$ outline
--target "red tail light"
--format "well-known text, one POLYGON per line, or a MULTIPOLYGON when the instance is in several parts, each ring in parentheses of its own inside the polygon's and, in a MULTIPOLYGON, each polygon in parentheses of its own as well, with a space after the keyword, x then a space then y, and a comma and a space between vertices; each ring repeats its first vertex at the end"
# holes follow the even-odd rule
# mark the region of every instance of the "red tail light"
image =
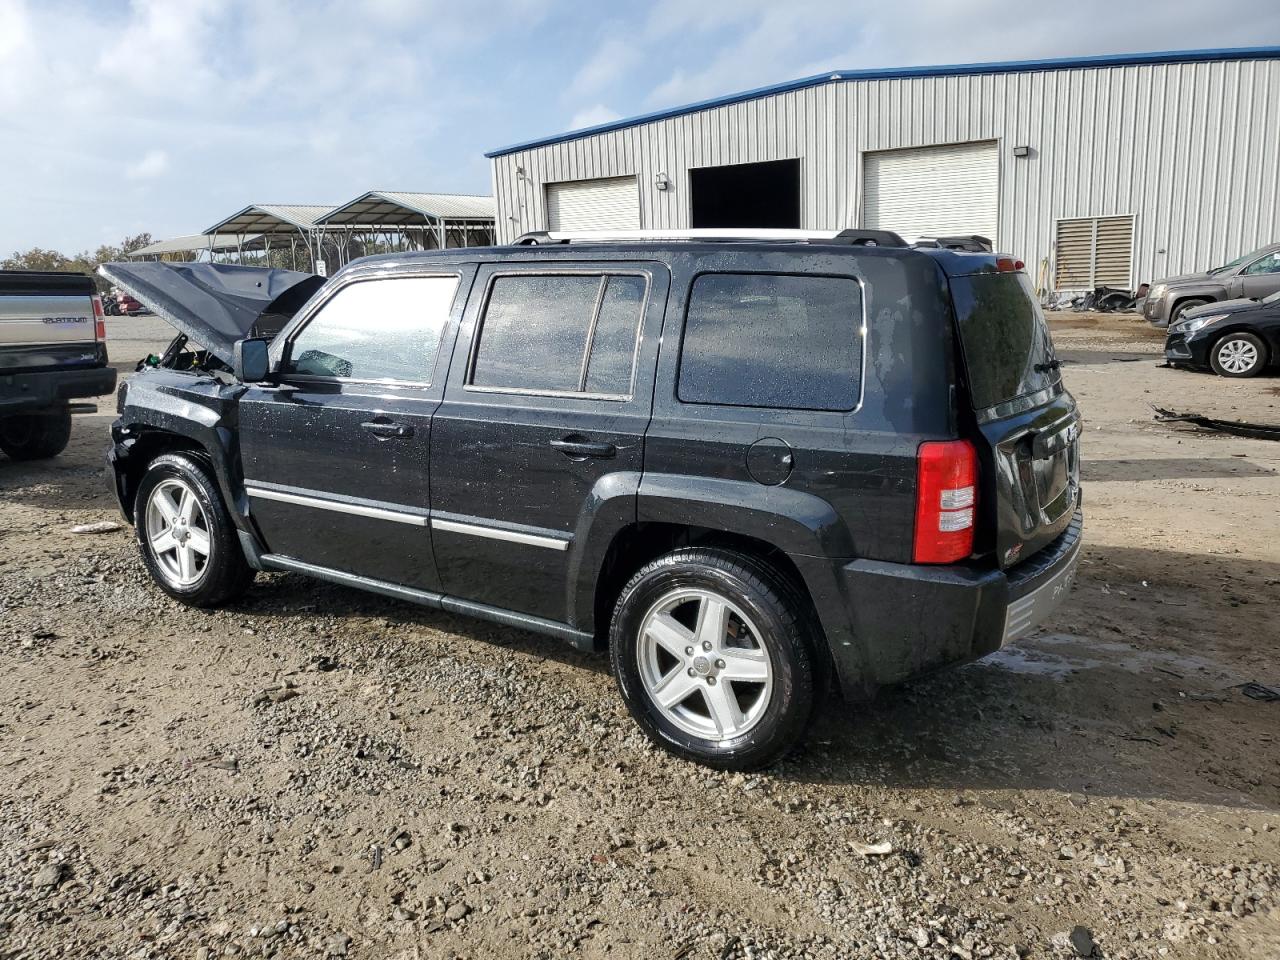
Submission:
POLYGON ((1000 272, 1017 272, 1022 271, 1025 267, 1024 261, 1005 256, 999 256, 996 261, 997 270, 1000 272))
POLYGON ((977 458, 973 445, 967 441, 923 442, 918 449, 917 505, 913 556, 916 563, 951 563, 965 558, 972 554, 977 503, 977 458))
POLYGON ((95 320, 95 339, 100 342, 105 342, 106 337, 105 314, 101 299, 97 294, 91 297, 93 313, 95 320))

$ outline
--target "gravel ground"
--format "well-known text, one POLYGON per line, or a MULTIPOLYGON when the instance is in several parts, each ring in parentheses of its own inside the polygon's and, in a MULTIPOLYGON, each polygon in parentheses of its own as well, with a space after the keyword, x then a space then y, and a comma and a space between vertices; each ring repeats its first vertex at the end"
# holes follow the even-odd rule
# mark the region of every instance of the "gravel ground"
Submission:
MULTIPOLYGON (((69 451, 44 465, 0 464, 0 754, 0 957, 605 957, 698 960, 754 958, 1280 957, 1280 704, 1248 698, 1238 684, 1280 685, 1274 612, 1280 585, 1280 447, 1153 424, 1147 402, 1280 423, 1280 377, 1236 382, 1155 367, 1158 339, 1132 318, 1054 317, 1067 380, 1086 411, 1087 545, 1075 594, 1041 632, 976 664, 887 690, 871 705, 829 704, 800 754, 762 775, 715 774, 653 750, 625 716, 602 656, 583 656, 552 641, 288 575, 261 576, 245 600, 215 613, 173 604, 147 581, 129 530, 73 536, 73 524, 116 519, 101 461, 110 414, 78 418, 69 451)), ((112 355, 125 368, 166 336, 114 320, 112 355)))

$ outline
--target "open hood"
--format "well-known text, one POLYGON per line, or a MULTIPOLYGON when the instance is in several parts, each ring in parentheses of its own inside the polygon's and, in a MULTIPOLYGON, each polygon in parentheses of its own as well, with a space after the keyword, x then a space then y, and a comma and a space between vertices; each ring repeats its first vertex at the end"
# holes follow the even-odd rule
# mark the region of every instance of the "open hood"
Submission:
POLYGON ((102 264, 98 274, 131 295, 227 365, 232 365, 234 342, 247 337, 273 337, 326 280, 320 276, 296 271, 211 263, 136 262, 102 264))

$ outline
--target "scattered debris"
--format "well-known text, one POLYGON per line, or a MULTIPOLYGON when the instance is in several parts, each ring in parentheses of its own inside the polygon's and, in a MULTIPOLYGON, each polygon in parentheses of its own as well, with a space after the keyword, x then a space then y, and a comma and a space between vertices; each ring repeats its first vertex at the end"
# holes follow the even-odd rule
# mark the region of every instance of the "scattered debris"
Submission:
POLYGON ((1247 682, 1236 686, 1245 696, 1255 700, 1266 702, 1273 702, 1280 701, 1280 691, 1256 682, 1247 682))
POLYGON ((300 696, 296 689, 289 687, 264 690, 253 701, 254 706, 282 703, 300 696))
POLYGON ((1077 925, 1071 931, 1069 935, 1070 944, 1080 958, 1088 958, 1096 956, 1096 944, 1089 929, 1081 925, 1077 925))
POLYGON ((886 841, 872 844, 865 844, 854 842, 851 844, 853 851, 864 857, 876 857, 889 855, 893 852, 894 848, 891 842, 886 841))
POLYGON ((112 521, 99 521, 72 526, 68 531, 73 534, 96 534, 116 531, 122 529, 122 524, 112 521))
POLYGON ((1166 423, 1179 422, 1188 423, 1211 431, 1226 433, 1247 438, 1280 441, 1280 425, 1275 425, 1237 421, 1230 421, 1213 418, 1195 413, 1180 413, 1152 405, 1152 409, 1156 411, 1156 421, 1166 423))

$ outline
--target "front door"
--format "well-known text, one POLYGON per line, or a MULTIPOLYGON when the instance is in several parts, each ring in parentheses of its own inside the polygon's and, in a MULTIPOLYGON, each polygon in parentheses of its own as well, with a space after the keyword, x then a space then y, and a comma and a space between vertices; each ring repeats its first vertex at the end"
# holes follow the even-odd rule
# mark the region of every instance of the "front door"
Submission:
POLYGON ((1236 296, 1254 299, 1262 299, 1280 290, 1280 250, 1264 256, 1245 267, 1236 279, 1232 293, 1236 296))
POLYGON ((251 386, 240 402, 241 455, 251 514, 270 553, 325 568, 431 592, 440 588, 431 550, 428 520, 431 418, 439 402, 457 318, 450 323, 464 273, 358 278, 338 287, 286 334, 279 350, 280 387, 251 386))
POLYGON ((644 435, 650 416, 657 345, 669 281, 663 264, 629 262, 583 263, 482 265, 458 340, 444 400, 433 421, 431 461, 433 546, 445 593, 467 600, 561 622, 567 620, 567 582, 581 524, 594 499, 613 482, 635 486, 642 468, 644 435))

